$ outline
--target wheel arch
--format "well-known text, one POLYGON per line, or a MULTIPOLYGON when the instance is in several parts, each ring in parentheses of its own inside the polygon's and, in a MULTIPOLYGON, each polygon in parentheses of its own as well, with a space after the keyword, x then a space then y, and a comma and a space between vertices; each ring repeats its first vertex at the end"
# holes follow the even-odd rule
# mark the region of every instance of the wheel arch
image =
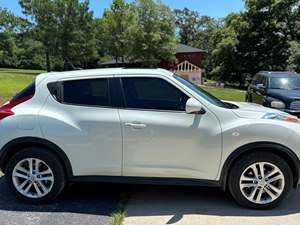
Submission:
POLYGON ((240 147, 231 153, 227 159, 226 160, 222 168, 221 175, 221 186, 223 190, 226 190, 227 186, 228 178, 228 176, 233 165, 238 159, 249 153, 254 153, 252 152, 260 151, 271 152, 279 156, 285 160, 287 162, 291 169, 293 174, 293 187, 297 187, 300 176, 300 163, 299 159, 293 151, 287 147, 283 145, 277 143, 267 142, 256 142, 254 143, 247 144, 245 145, 240 147))
POLYGON ((71 178, 73 176, 73 172, 71 164, 67 156, 62 149, 52 142, 45 139, 33 137, 22 137, 13 140, 4 145, 0 151, 0 170, 5 171, 6 166, 9 159, 16 153, 20 150, 24 149, 28 147, 41 147, 46 149, 50 151, 56 155, 61 162, 65 170, 67 178, 71 178))

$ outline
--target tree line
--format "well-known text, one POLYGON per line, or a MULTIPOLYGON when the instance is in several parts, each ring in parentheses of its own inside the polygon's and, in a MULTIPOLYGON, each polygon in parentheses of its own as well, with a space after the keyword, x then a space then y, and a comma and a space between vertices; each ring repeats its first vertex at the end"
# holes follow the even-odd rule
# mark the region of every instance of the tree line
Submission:
POLYGON ((158 0, 136 0, 132 3, 127 3, 123 0, 114 0, 109 8, 105 10, 102 17, 95 18, 87 0, 18 0, 23 12, 22 17, 12 14, 8 9, 0 8, 0 67, 25 68, 55 70, 67 70, 81 68, 96 68, 103 62, 112 58, 118 62, 128 61, 134 63, 138 62, 142 67, 157 67, 161 61, 173 61, 177 44, 182 43, 205 50, 205 59, 203 65, 206 77, 229 82, 237 82, 243 85, 248 77, 261 70, 292 70, 300 73, 300 0, 245 0, 245 9, 237 13, 232 13, 221 19, 215 19, 188 8, 172 10, 158 0))

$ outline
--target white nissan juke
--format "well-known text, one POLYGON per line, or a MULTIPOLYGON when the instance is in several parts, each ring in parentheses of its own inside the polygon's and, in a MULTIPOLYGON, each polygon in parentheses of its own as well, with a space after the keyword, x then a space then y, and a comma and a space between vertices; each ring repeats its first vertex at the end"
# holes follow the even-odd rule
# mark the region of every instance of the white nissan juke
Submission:
POLYGON ((98 69, 91 70, 43 74, 38 76, 35 81, 0 108, 0 168, 4 172, 10 187, 18 196, 32 203, 44 203, 54 200, 61 192, 68 182, 89 181, 182 185, 217 186, 229 191, 239 204, 246 207, 263 209, 276 207, 286 197, 293 187, 297 187, 299 179, 300 135, 300 124, 297 118, 283 112, 248 103, 223 102, 173 73, 160 69, 98 69))

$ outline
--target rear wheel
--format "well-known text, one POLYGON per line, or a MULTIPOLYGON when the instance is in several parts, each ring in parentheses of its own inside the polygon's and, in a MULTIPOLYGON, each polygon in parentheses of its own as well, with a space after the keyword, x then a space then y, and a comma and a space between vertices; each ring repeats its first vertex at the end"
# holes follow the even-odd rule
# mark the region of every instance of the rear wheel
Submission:
POLYGON ((65 186, 66 181, 65 176, 64 170, 61 164, 59 159, 54 154, 49 151, 45 149, 37 148, 27 148, 15 154, 9 161, 6 170, 6 176, 9 185, 14 192, 21 198, 31 203, 39 204, 49 202, 55 199, 61 192, 65 186))
POLYGON ((230 174, 228 185, 231 193, 234 198, 240 205, 251 208, 262 209, 267 209, 276 207, 284 200, 292 188, 293 179, 291 170, 287 163, 281 158, 273 153, 265 152, 261 152, 259 153, 253 153, 241 158, 234 164, 230 174))

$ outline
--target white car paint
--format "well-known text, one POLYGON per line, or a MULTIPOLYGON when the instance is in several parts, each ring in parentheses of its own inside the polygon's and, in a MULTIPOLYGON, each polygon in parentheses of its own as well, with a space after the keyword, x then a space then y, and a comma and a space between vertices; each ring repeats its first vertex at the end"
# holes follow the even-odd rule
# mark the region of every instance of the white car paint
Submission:
POLYGON ((293 150, 296 155, 300 158, 299 140, 300 124, 262 118, 268 112, 280 113, 278 111, 252 104, 244 103, 233 103, 241 107, 237 109, 230 109, 222 108, 213 104, 176 80, 171 72, 159 69, 153 70, 131 69, 98 69, 92 70, 54 73, 39 75, 36 80, 36 93, 33 98, 13 108, 15 114, 0 121, 0 149, 8 142, 20 137, 38 137, 51 141, 60 147, 66 154, 70 161, 75 176, 105 175, 116 176, 191 178, 210 180, 219 180, 224 163, 231 153, 240 147, 247 144, 262 141, 266 141, 281 144, 293 150), (50 94, 47 85, 51 82, 66 80, 100 78, 104 77, 154 77, 164 79, 200 103, 206 112, 205 114, 190 114, 183 112, 173 112, 146 110, 137 110, 100 107, 90 107, 66 105, 57 102, 50 94), (137 130, 131 125, 139 125, 137 130))

